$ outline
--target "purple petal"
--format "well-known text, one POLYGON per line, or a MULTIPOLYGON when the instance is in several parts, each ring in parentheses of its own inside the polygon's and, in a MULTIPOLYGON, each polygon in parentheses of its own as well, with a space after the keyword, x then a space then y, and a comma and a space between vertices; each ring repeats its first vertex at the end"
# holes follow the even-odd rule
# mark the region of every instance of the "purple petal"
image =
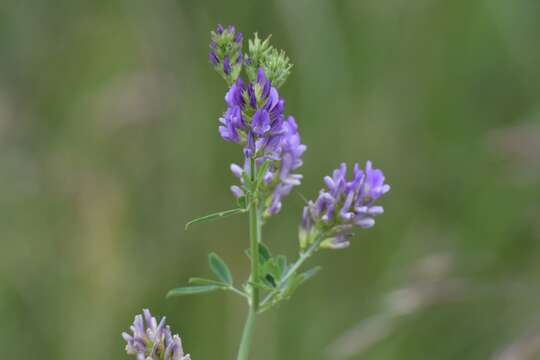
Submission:
POLYGON ((263 135, 268 131, 270 130, 270 118, 268 113, 266 110, 262 109, 263 110, 258 110, 253 117, 252 121, 252 125, 253 131, 256 135, 262 136, 263 135))

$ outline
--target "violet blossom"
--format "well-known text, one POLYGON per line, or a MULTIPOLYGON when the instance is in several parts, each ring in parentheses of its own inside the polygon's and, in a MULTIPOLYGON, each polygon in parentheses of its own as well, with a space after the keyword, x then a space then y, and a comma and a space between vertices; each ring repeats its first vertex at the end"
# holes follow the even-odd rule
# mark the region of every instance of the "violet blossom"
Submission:
POLYGON ((246 84, 239 78, 230 88, 225 97, 228 108, 223 116, 219 119, 220 125, 219 130, 221 137, 225 140, 242 145, 245 160, 243 167, 234 164, 230 167, 234 175, 240 179, 242 187, 234 186, 230 189, 236 197, 240 198, 245 195, 244 175, 251 175, 251 159, 254 159, 257 166, 261 166, 267 161, 271 162, 263 178, 263 193, 269 194, 265 200, 266 209, 264 213, 268 216, 277 214, 282 206, 281 202, 282 198, 289 194, 293 187, 300 184, 302 176, 292 172, 302 165, 301 157, 307 147, 300 142, 297 124, 291 115, 285 121, 284 110, 284 100, 280 98, 277 90, 265 76, 264 72, 261 67, 258 72, 257 81, 246 84))
POLYGON ((242 46, 243 42, 243 36, 241 32, 237 32, 234 26, 231 25, 225 28, 221 25, 218 25, 215 31, 212 32, 212 40, 210 44, 210 50, 208 54, 209 61, 220 74, 226 79, 229 84, 233 83, 238 77, 242 68, 243 60, 242 46))
POLYGON ((375 225, 375 217, 383 213, 383 207, 374 204, 378 199, 390 190, 390 185, 386 184, 383 172, 378 169, 373 169, 371 161, 367 161, 364 171, 356 163, 354 167, 352 179, 348 181, 346 177, 347 167, 344 163, 329 176, 324 177, 326 188, 321 190, 316 201, 309 201, 303 211, 300 229, 300 242, 302 250, 315 242, 319 236, 325 236, 320 246, 335 249, 344 248, 349 245, 349 239, 355 227, 364 228, 369 228, 375 225))
POLYGON ((173 335, 169 326, 165 324, 165 317, 158 323, 155 317, 153 317, 148 309, 143 309, 143 315, 136 315, 133 324, 130 328, 132 332, 132 334, 123 331, 122 336, 127 343, 126 348, 126 352, 130 355, 135 355, 137 360, 190 360, 190 354, 184 355, 181 339, 177 334, 173 335))

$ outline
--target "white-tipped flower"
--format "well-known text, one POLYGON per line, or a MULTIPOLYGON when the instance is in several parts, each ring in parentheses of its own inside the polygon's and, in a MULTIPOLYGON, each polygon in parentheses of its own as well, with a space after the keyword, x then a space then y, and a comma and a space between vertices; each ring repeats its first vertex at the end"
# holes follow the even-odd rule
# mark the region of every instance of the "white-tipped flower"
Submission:
POLYGON ((123 332, 122 336, 127 343, 126 348, 126 352, 130 355, 135 355, 137 360, 191 360, 189 354, 185 355, 184 354, 180 337, 172 334, 169 326, 165 324, 165 317, 158 323, 155 317, 153 317, 148 309, 143 309, 143 315, 136 315, 133 324, 130 328, 132 333, 123 332))

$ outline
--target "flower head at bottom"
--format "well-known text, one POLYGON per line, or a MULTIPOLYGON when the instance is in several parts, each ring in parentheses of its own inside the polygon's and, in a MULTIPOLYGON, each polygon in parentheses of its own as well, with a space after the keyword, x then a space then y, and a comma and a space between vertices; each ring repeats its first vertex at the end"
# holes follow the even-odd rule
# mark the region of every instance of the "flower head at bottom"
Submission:
POLYGON ((131 327, 132 334, 123 331, 122 336, 127 343, 126 348, 126 352, 130 355, 135 355, 137 360, 191 360, 189 354, 184 355, 181 339, 177 334, 173 335, 169 326, 165 324, 165 317, 158 323, 155 317, 153 317, 148 309, 144 309, 142 315, 136 315, 133 323, 131 327))

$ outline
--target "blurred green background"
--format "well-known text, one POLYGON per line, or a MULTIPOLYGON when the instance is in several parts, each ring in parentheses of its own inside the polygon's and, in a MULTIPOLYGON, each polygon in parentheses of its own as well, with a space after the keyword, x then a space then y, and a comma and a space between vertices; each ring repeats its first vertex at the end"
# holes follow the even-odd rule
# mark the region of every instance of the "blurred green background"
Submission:
MULTIPOLYGON (((296 67, 281 93, 300 126, 303 141, 307 146, 300 192, 310 199, 317 195, 323 177, 342 161, 350 163, 371 160, 384 171, 393 189, 383 202, 386 211, 373 229, 361 232, 348 250, 322 253, 311 264, 320 263, 325 270, 299 290, 292 300, 259 318, 253 359, 540 359, 540 2, 536 0, 444 0, 332 1, 317 0, 235 1, 132 0, 82 1, 3 0, 0 5, 0 359, 127 359, 121 334, 143 307, 150 307, 155 315, 166 315, 171 326, 181 335, 194 360, 234 359, 245 316, 245 304, 236 296, 224 293, 164 300, 166 290, 184 284, 190 276, 208 276, 206 253, 216 250, 231 266, 237 279, 245 279, 249 265, 242 251, 247 247, 247 219, 240 217, 183 230, 185 221, 208 212, 230 208, 234 202, 227 188, 235 181, 227 166, 242 159, 239 148, 219 139, 216 119, 224 111, 225 84, 207 63, 209 32, 217 23, 234 24, 245 33, 273 34, 273 44, 286 50, 296 67)), ((295 256, 297 226, 303 202, 298 195, 289 195, 280 216, 268 223, 263 236, 274 252, 295 256)))

